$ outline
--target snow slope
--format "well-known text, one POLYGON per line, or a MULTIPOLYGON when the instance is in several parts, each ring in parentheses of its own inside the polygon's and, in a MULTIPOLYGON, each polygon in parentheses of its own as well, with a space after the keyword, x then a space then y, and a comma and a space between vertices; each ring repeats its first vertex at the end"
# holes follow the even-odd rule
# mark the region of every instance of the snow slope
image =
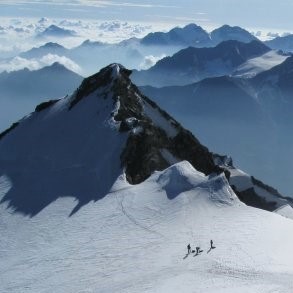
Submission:
POLYGON ((117 64, 113 64, 84 80, 73 95, 37 106, 35 112, 29 115, 8 131, 0 135, 0 278, 1 290, 6 293, 87 292, 222 292, 286 292, 292 291, 293 259, 291 252, 293 237, 290 233, 293 227, 293 222, 279 215, 248 207, 241 203, 234 193, 221 169, 214 163, 212 154, 165 112, 141 93, 129 80, 130 71, 117 64), (198 245, 204 249, 203 255, 194 257, 185 255, 188 242, 194 247, 198 245), (212 238, 217 248, 209 252, 209 242, 212 238))
MULTIPOLYGON (((134 186, 127 183, 123 174, 118 178, 109 194, 98 202, 90 202, 70 218, 68 216, 75 204, 71 198, 60 198, 32 219, 15 213, 4 205, 0 206, 1 235, 0 248, 1 263, 0 270, 0 281, 3 292, 23 293, 30 292, 122 292, 240 292, 291 292, 293 288, 293 258, 292 254, 293 236, 289 233, 293 228, 293 222, 278 215, 248 207, 238 201, 223 175, 207 177, 195 170, 187 161, 172 166, 164 171, 155 173, 145 182, 134 186), (186 257, 186 246, 190 242, 193 248, 199 245, 204 251, 201 255, 194 257, 190 255, 186 257), (210 239, 214 240, 216 248, 208 253, 210 239)), ((2 174, 0 181, 0 191, 3 196, 11 186, 9 179, 2 174)))
POLYGON ((285 205, 281 207, 274 211, 276 213, 290 219, 293 219, 293 210, 291 206, 289 205, 285 205))
POLYGON ((233 74, 233 76, 240 77, 248 78, 256 76, 257 74, 270 69, 280 64, 286 60, 289 56, 286 56, 277 52, 277 51, 272 50, 258 57, 250 59, 238 67, 233 74))

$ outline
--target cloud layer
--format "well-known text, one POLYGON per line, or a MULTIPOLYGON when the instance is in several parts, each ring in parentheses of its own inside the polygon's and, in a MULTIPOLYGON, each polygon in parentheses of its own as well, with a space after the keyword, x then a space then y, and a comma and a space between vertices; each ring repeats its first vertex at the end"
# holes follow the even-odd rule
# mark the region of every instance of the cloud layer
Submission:
POLYGON ((37 70, 46 66, 52 65, 53 63, 57 62, 63 65, 67 68, 77 73, 81 73, 81 69, 78 64, 77 64, 68 58, 64 56, 60 56, 51 54, 48 54, 39 59, 28 59, 20 57, 19 56, 15 57, 9 61, 4 62, 0 63, 0 72, 5 71, 9 72, 14 71, 20 70, 24 68, 28 68, 30 70, 37 70))

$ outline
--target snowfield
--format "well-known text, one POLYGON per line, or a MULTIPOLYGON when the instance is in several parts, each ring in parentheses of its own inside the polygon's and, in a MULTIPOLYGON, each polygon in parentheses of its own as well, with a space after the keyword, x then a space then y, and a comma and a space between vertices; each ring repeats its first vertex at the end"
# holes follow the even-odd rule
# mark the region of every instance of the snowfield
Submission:
POLYGON ((257 57, 250 59, 238 67, 233 74, 233 76, 237 77, 250 78, 255 76, 260 73, 268 70, 284 62, 289 56, 284 56, 286 55, 281 54, 277 51, 272 50, 267 53, 266 53, 259 57, 257 57))
MULTIPOLYGON (((223 175, 207 177, 197 171, 187 162, 182 161, 161 172, 156 172, 146 181, 138 185, 131 185, 127 183, 123 174, 118 177, 109 194, 95 202, 91 201, 69 217, 76 204, 70 197, 59 198, 33 217, 24 216, 14 212, 4 202, 0 207, 0 257, 1 261, 0 270, 1 292, 26 293, 53 292, 57 293, 72 292, 84 293, 95 292, 102 293, 117 292, 121 293, 142 292, 203 292, 214 293, 231 292, 244 293, 293 292, 293 221, 276 214, 245 206, 235 195, 223 175), (204 251, 196 257, 192 255, 186 256, 188 242, 194 248, 199 245, 204 251), (208 253, 211 238, 216 248, 208 253)), ((9 176, 0 175, 0 196, 3 197, 14 186, 9 176)))

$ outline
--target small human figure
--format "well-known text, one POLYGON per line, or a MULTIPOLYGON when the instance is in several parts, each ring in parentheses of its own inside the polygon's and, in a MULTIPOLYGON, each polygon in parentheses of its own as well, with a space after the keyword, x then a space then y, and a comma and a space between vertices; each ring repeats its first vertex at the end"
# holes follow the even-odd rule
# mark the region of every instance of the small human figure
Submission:
POLYGON ((210 249, 215 249, 217 247, 213 246, 213 240, 210 240, 210 249))
POLYGON ((187 245, 188 253, 188 254, 191 253, 191 248, 190 244, 187 245))
POLYGON ((204 251, 199 248, 201 247, 196 247, 196 255, 200 254, 200 253, 204 251))

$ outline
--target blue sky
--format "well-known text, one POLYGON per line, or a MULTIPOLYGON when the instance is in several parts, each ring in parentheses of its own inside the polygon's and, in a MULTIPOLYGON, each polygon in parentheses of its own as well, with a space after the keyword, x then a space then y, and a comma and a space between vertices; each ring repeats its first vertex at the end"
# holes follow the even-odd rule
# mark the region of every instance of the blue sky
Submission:
POLYGON ((146 0, 139 1, 131 0, 112 0, 108 1, 90 0, 78 0, 68 1, 62 0, 58 1, 54 0, 18 0, 12 1, 0 0, 0 17, 38 17, 61 18, 79 18, 84 19, 115 20, 156 23, 174 23, 174 25, 183 24, 194 22, 206 27, 215 27, 223 24, 238 25, 251 29, 258 28, 293 31, 293 23, 291 14, 293 10, 293 0, 247 0, 243 1, 233 0, 146 0))

